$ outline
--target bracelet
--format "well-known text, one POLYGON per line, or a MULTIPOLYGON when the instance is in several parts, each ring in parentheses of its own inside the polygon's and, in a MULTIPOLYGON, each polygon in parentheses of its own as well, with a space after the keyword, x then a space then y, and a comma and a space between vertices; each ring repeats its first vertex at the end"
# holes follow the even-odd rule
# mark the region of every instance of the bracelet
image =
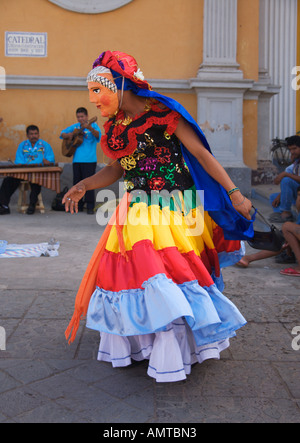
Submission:
POLYGON ((235 207, 243 205, 246 199, 246 197, 244 197, 243 201, 241 203, 237 204, 232 203, 234 207, 235 206, 237 206, 235 207))
POLYGON ((227 192, 228 196, 232 195, 234 192, 239 191, 241 190, 237 187, 236 187, 234 188, 229 191, 228 190, 228 194, 227 192))

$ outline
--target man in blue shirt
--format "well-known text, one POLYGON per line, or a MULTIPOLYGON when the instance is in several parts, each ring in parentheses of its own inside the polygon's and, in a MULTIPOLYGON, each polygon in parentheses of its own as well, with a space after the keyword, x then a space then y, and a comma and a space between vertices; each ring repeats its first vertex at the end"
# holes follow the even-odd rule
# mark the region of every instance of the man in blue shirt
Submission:
MULTIPOLYGON (((76 150, 73 159, 73 185, 90 176, 94 175, 96 171, 97 161, 97 143, 100 143, 101 132, 99 127, 96 123, 88 124, 88 111, 84 108, 77 108, 76 115, 78 123, 72 125, 63 130, 60 137, 62 139, 71 139, 79 129, 84 129, 84 138, 83 142, 76 150)), ((87 214, 94 214, 95 199, 95 195, 94 191, 88 191, 85 196, 85 202, 87 206, 87 214)), ((78 207, 79 211, 83 211, 84 201, 80 200, 78 207)))
POLYGON ((272 222, 283 223, 287 221, 293 221, 294 219, 292 212, 292 207, 296 201, 297 193, 300 183, 300 136, 296 135, 286 139, 288 148, 291 154, 291 159, 293 163, 275 178, 274 183, 279 185, 280 183, 281 193, 272 194, 270 197, 270 201, 274 209, 274 213, 268 218, 272 222))
MULTIPOLYGON (((53 151, 50 145, 39 137, 39 129, 36 125, 31 125, 26 128, 27 139, 20 144, 17 151, 15 161, 15 165, 30 165, 37 164, 50 165, 55 162, 55 159, 53 151)), ((19 186, 21 180, 13 177, 6 177, 3 181, 0 191, 0 215, 10 214, 9 204, 11 197, 19 186)), ((41 186, 37 184, 31 183, 31 190, 29 207, 26 214, 30 215, 34 214, 38 196, 41 191, 41 186)))

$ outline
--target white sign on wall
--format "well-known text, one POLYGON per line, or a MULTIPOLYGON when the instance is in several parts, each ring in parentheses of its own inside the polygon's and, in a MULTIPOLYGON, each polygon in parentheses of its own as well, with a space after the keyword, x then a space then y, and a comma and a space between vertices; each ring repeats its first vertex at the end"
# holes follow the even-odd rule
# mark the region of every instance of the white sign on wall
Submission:
POLYGON ((5 57, 47 57, 47 33, 20 32, 10 32, 6 31, 5 34, 5 57))

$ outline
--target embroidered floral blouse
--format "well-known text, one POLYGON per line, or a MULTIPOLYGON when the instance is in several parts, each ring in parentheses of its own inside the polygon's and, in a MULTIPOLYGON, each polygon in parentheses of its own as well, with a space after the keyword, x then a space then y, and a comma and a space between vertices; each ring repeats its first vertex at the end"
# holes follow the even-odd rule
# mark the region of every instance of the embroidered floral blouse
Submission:
POLYGON ((174 133, 180 118, 180 114, 165 107, 161 108, 156 102, 151 104, 148 110, 139 115, 125 126, 122 111, 115 117, 105 124, 105 134, 100 141, 104 153, 110 158, 118 160, 124 170, 124 180, 127 191, 142 190, 148 193, 165 189, 169 191, 189 189, 194 184, 183 157, 178 139, 174 133))

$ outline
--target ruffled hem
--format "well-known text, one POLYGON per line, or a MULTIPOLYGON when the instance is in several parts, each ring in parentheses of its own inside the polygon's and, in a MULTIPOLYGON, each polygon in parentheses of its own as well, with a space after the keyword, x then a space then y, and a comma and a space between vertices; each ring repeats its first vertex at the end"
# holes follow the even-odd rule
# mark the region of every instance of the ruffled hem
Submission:
POLYGON ((125 337, 155 333, 166 331, 169 324, 183 316, 193 332, 197 346, 202 346, 222 340, 232 335, 234 331, 245 325, 246 321, 234 304, 221 293, 215 285, 203 289, 196 281, 177 285, 163 274, 158 274, 142 284, 144 289, 138 289, 115 292, 106 291, 98 287, 91 298, 87 315, 87 327, 98 331, 125 337))
POLYGON ((245 255, 246 251, 244 242, 241 242, 241 248, 238 250, 230 252, 224 252, 218 253, 219 262, 220 264, 220 268, 223 268, 228 267, 234 265, 240 261, 245 255))
POLYGON ((98 355, 98 360, 111 363, 113 367, 122 367, 129 366, 133 361, 149 360, 148 371, 148 375, 156 380, 156 382, 175 382, 185 380, 190 373, 192 365, 196 363, 202 363, 208 359, 220 359, 220 353, 230 346, 229 337, 221 341, 209 345, 201 346, 196 345, 192 331, 184 319, 180 318, 168 325, 167 331, 139 336, 123 337, 105 333, 100 334, 101 337, 98 355))

